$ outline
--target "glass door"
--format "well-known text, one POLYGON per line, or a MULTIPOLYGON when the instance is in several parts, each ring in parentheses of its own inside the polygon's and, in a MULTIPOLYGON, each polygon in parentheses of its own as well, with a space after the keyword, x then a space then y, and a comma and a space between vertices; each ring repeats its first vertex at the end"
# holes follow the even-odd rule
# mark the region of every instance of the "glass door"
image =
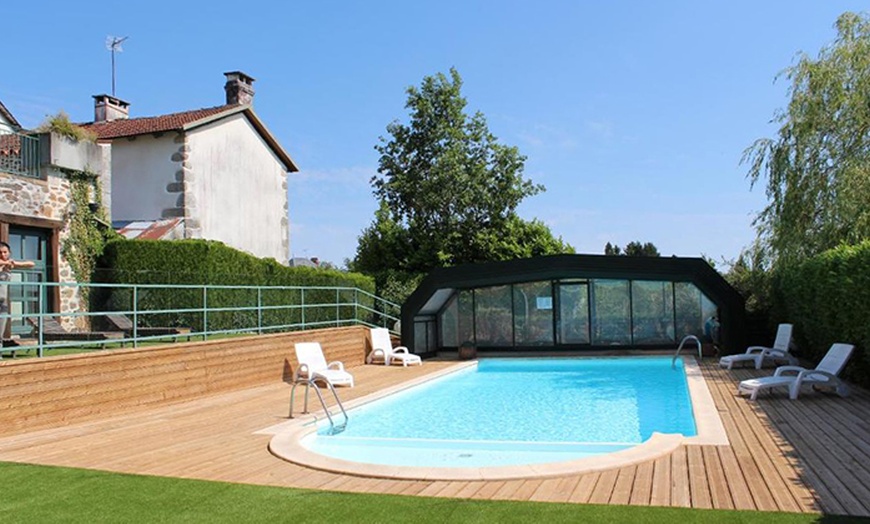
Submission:
POLYGON ((31 282, 45 282, 49 273, 51 260, 48 251, 49 235, 47 231, 34 228, 9 227, 9 241, 11 256, 14 260, 30 260, 36 264, 33 268, 13 271, 9 291, 10 313, 16 317, 12 323, 11 334, 16 335, 25 335, 31 332, 31 327, 21 315, 26 315, 38 312, 40 301, 44 312, 48 310, 48 298, 43 287, 43 294, 41 302, 39 295, 41 287, 25 285, 31 282), (15 285, 16 282, 24 285, 15 285))
POLYGON ((558 284, 559 296, 558 343, 565 345, 590 345, 588 282, 579 283, 562 283, 558 284))

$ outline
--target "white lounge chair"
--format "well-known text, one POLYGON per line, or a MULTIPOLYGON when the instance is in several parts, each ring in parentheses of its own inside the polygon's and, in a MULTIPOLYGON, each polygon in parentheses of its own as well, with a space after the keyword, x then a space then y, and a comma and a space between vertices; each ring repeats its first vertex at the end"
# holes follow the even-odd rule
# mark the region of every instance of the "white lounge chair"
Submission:
POLYGON ((303 378, 324 380, 335 386, 342 385, 353 387, 354 383, 353 376, 345 370, 342 362, 335 362, 327 363, 320 345, 318 342, 304 342, 294 344, 298 363, 296 374, 296 380, 303 378))
POLYGON ((406 367, 410 364, 415 364, 422 365, 422 361, 420 356, 410 353, 407 347, 401 346, 393 348, 391 337, 389 330, 385 328, 371 328, 371 335, 372 349, 367 358, 367 363, 378 363, 382 362, 386 365, 390 365, 393 363, 400 363, 406 367))
POLYGON ((782 366, 777 368, 773 376, 752 379, 741 381, 738 386, 738 394, 749 394, 751 400, 755 400, 760 391, 779 387, 789 387, 789 399, 797 399, 802 385, 809 385, 835 389, 838 394, 845 397, 848 393, 848 387, 838 376, 850 357, 854 348, 852 344, 834 343, 815 369, 808 369, 798 366, 782 366))
POLYGON ((791 344, 793 324, 779 324, 776 337, 772 347, 758 346, 751 346, 746 349, 745 353, 724 356, 719 360, 720 367, 725 367, 730 370, 735 364, 752 362, 756 369, 761 369, 765 362, 771 362, 786 361, 791 365, 795 365, 799 362, 789 351, 791 344))

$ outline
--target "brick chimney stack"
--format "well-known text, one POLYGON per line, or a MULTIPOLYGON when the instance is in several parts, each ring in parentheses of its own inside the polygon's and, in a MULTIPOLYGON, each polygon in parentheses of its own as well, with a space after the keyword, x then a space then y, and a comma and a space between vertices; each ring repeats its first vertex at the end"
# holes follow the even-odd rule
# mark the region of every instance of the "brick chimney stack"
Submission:
POLYGON ((104 94, 92 96, 95 100, 94 113, 94 123, 107 122, 115 120, 129 119, 129 103, 110 95, 104 94))
POLYGON ((253 83, 255 79, 239 71, 233 71, 224 73, 227 79, 225 86, 227 105, 249 105, 253 103, 254 92, 253 83))

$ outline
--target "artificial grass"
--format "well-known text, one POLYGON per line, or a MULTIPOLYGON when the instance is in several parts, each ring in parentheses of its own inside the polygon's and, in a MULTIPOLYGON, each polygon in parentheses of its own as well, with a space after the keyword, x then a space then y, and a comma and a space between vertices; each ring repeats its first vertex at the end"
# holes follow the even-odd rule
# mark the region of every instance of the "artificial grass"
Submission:
POLYGON ((665 508, 474 500, 330 492, 111 473, 98 471, 0 462, 0 523, 35 522, 210 522, 350 522, 354 523, 411 522, 417 524, 429 522, 512 523, 543 522, 648 523, 669 522, 714 524, 718 522, 765 523, 858 522, 852 518, 765 512, 700 510, 665 508))

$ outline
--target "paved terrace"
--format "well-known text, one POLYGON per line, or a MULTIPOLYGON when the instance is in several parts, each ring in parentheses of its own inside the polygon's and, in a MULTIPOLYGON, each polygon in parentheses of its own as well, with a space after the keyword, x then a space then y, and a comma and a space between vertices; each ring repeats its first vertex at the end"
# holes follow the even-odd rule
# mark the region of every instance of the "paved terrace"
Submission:
MULTIPOLYGON (((730 446, 682 446, 671 454, 653 461, 604 471, 555 478, 500 481, 418 481, 363 478, 312 470, 277 459, 266 449, 271 436, 254 433, 286 420, 290 386, 281 382, 109 418, 0 438, 0 460, 104 470, 117 472, 325 490, 445 497, 607 504, 620 504, 840 514, 870 517, 870 393, 858 389, 847 399, 812 392, 793 402, 781 395, 752 402, 734 395, 739 379, 770 373, 745 370, 731 372, 719 369, 713 359, 703 362, 702 368, 729 437, 730 446)), ((452 362, 426 361, 422 367, 356 366, 352 368, 358 387, 339 390, 344 399, 356 398, 450 366, 452 362)))

